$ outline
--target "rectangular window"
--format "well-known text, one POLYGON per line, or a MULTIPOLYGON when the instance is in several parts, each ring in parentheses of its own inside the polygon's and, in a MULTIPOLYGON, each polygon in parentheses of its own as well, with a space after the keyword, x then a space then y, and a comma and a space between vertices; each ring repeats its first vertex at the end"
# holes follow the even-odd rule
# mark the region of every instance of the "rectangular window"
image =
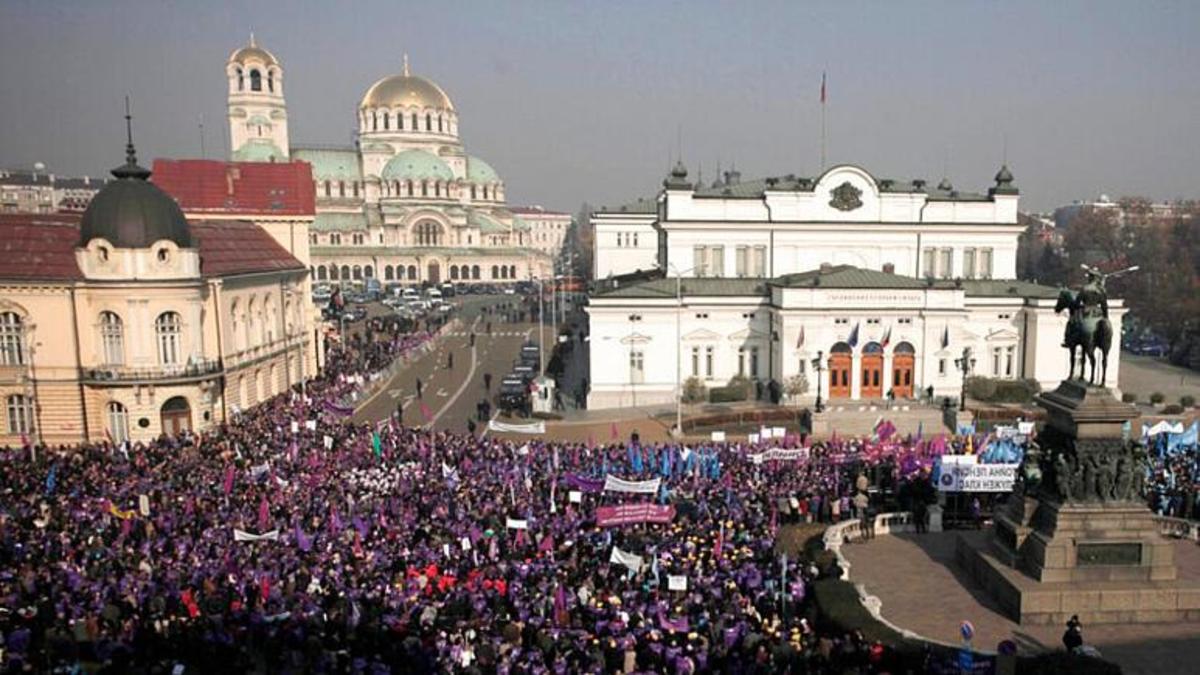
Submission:
POLYGON ((800 359, 799 363, 798 374, 801 375, 806 375, 806 365, 807 361, 804 359, 800 359))
POLYGON ((944 357, 938 360, 938 375, 945 377, 947 370, 947 361, 944 357))
POLYGON ((745 348, 738 348, 738 363, 737 370, 739 376, 745 376, 746 372, 745 373, 746 364, 745 360, 746 354, 745 348))
POLYGON ((994 376, 1000 376, 1002 373, 1001 364, 1002 350, 999 346, 992 349, 993 365, 992 371, 994 376))
POLYGON ((971 279, 976 276, 976 252, 974 248, 965 248, 963 255, 963 278, 971 279))
POLYGON ((750 377, 756 379, 759 377, 759 349, 756 347, 751 347, 750 352, 750 377))
POLYGON ((1005 351, 1005 376, 1010 378, 1014 376, 1015 346, 1008 346, 1005 351))
POLYGON ((752 276, 760 278, 766 275, 766 246, 755 246, 753 250, 752 276))
POLYGON ((735 250, 735 273, 738 278, 746 277, 747 273, 747 246, 737 246, 735 250))
POLYGON ((638 246, 638 234, 639 233, 636 232, 632 233, 632 247, 637 248, 638 246))
POLYGON ((712 277, 724 277, 724 246, 713 246, 709 247, 710 253, 710 273, 712 277))
POLYGON ((703 246, 694 246, 694 274, 698 277, 704 277, 708 276, 707 252, 707 248, 703 246))
POLYGON ((705 349, 706 369, 706 377, 711 378, 713 377, 714 367, 714 347, 710 346, 705 349))
POLYGON ((700 376, 700 347, 692 347, 691 352, 691 373, 694 378, 700 376))
POLYGON ((33 430, 33 414, 32 399, 24 395, 10 395, 7 400, 7 409, 9 428, 9 433, 13 435, 20 434, 30 434, 33 430))
POLYGON ((941 278, 947 279, 953 277, 953 249, 945 248, 940 250, 939 270, 941 278))
POLYGON ((925 248, 923 254, 923 275, 926 277, 936 277, 936 249, 932 248, 925 248))
POLYGON ((979 276, 984 279, 991 279, 993 274, 993 249, 989 248, 980 249, 979 256, 979 276))

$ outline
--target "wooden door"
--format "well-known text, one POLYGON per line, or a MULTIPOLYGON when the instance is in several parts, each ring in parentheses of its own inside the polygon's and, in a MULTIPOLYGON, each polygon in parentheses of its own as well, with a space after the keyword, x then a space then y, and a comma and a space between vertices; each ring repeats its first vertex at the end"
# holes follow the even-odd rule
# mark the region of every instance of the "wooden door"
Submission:
POLYGON ((913 383, 914 359, 911 354, 895 354, 893 358, 893 369, 892 388, 895 398, 913 398, 913 383))
POLYGON ((851 394, 850 382, 852 366, 852 358, 850 354, 835 353, 830 356, 828 365, 829 379, 829 398, 849 398, 851 394))
POLYGON ((883 398, 882 383, 883 357, 879 354, 863 354, 862 361, 860 398, 883 398))

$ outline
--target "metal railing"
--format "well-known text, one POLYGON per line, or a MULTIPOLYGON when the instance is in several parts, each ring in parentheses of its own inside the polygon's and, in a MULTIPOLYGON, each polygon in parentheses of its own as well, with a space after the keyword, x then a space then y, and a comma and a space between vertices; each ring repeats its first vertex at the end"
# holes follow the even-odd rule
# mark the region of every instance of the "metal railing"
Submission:
POLYGON ((88 383, 173 381, 204 378, 222 372, 222 365, 219 360, 201 359, 178 365, 164 365, 145 367, 107 366, 96 368, 82 369, 81 379, 88 383))

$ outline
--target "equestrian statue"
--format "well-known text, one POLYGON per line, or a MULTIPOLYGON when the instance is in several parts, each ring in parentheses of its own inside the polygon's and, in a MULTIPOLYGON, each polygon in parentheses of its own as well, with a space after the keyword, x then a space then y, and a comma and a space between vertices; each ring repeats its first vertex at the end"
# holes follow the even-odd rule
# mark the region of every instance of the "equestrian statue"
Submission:
POLYGON ((1111 348, 1114 335, 1112 325, 1108 317, 1106 282, 1109 278, 1136 271, 1137 266, 1114 272, 1108 273, 1084 264, 1086 280, 1078 290, 1061 289, 1055 309, 1056 314, 1066 310, 1069 316, 1065 332, 1063 346, 1068 349, 1070 357, 1070 368, 1068 379, 1075 378, 1076 348, 1080 348, 1079 367, 1079 379, 1085 380, 1092 385, 1102 385, 1106 380, 1108 354, 1111 348), (1100 370, 1098 379, 1096 351, 1100 352, 1100 370), (1085 377, 1085 363, 1091 363, 1090 375, 1085 377))

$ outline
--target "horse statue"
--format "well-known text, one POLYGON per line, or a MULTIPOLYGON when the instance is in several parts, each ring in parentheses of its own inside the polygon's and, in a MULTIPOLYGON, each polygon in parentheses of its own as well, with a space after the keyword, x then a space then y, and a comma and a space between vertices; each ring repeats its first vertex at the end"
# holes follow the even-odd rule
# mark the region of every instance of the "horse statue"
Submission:
POLYGON ((1108 354, 1112 346, 1114 331, 1108 315, 1106 280, 1111 277, 1138 270, 1136 266, 1111 273, 1106 273, 1083 264, 1087 279, 1078 291, 1061 289, 1055 308, 1056 313, 1069 311, 1063 346, 1069 350, 1070 366, 1068 380, 1075 377, 1076 348, 1081 349, 1078 379, 1085 380, 1092 385, 1102 385, 1106 380, 1108 354), (1100 353, 1099 373, 1097 373, 1097 349, 1100 353), (1090 375, 1085 369, 1090 364, 1090 375))

